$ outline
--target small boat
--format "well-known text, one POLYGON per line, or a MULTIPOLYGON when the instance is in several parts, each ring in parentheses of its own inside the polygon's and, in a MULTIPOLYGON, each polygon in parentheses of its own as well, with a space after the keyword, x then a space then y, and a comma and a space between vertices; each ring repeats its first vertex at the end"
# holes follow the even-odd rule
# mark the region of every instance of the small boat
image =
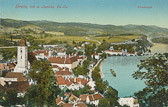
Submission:
POLYGON ((113 69, 110 69, 111 74, 115 77, 116 77, 116 74, 113 69))

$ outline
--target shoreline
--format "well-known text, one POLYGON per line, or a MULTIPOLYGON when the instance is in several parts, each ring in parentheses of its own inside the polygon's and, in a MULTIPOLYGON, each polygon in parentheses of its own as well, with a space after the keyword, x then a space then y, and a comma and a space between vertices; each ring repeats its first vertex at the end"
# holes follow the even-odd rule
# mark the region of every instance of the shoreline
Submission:
POLYGON ((167 53, 168 51, 168 44, 157 43, 153 43, 153 46, 151 48, 151 52, 152 54, 157 53, 167 53))
POLYGON ((99 73, 102 79, 104 76, 102 70, 102 63, 103 65, 104 60, 100 63, 99 67, 100 71, 99 73))

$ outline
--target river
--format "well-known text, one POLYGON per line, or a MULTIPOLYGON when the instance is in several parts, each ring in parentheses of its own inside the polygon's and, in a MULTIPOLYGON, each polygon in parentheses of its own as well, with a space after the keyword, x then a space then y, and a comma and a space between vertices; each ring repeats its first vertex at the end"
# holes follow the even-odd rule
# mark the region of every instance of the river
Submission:
POLYGON ((119 93, 119 97, 131 96, 135 93, 133 92, 137 92, 145 87, 144 81, 140 80, 135 80, 132 76, 132 75, 138 68, 137 69, 137 64, 140 64, 140 60, 143 59, 144 59, 144 57, 134 56, 127 57, 125 56, 111 56, 104 60, 102 67, 102 71, 104 75, 103 80, 107 80, 109 83, 109 85, 116 89, 119 93), (116 77, 113 77, 110 71, 111 67, 116 73, 116 77))
MULTIPOLYGON (((110 56, 112 57, 107 57, 107 59, 105 59, 102 65, 102 69, 103 75, 104 75, 103 80, 107 80, 109 83, 109 85, 116 89, 119 93, 119 97, 131 96, 136 92, 140 91, 141 90, 145 87, 145 84, 143 80, 135 80, 132 76, 133 73, 138 69, 137 65, 140 64, 140 60, 143 59, 147 58, 143 56, 127 56, 129 57, 123 56, 110 56), (110 69, 113 69, 116 73, 117 76, 115 77, 113 77, 110 71, 110 69)), ((155 43, 151 49, 152 53, 152 54, 157 53, 164 53, 168 52, 168 45, 166 44, 155 43)))

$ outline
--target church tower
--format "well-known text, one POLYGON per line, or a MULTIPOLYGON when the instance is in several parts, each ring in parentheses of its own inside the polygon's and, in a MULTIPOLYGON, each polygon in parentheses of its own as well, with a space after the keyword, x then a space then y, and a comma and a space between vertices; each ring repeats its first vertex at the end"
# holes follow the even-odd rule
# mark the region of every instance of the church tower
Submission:
POLYGON ((21 41, 20 39, 19 46, 17 48, 17 64, 14 70, 14 72, 16 72, 25 73, 23 74, 27 73, 28 69, 28 49, 26 43, 26 39, 25 41, 24 36, 22 33, 21 37, 21 41))

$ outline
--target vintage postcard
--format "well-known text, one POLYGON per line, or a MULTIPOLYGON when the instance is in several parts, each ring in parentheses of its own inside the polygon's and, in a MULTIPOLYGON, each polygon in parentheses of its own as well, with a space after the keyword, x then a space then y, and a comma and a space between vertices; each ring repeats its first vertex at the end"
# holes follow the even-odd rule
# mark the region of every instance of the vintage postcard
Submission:
POLYGON ((168 107, 168 0, 0 0, 0 107, 74 107, 168 107))

